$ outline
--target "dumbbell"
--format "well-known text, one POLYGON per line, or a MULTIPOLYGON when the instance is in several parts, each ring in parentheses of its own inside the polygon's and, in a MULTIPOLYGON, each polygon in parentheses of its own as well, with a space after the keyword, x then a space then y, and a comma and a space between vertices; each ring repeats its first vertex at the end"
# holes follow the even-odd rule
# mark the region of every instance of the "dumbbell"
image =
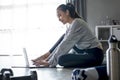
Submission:
POLYGON ((15 77, 14 78, 13 73, 11 69, 2 69, 0 75, 0 80, 37 80, 37 72, 36 71, 32 71, 31 70, 30 75, 25 76, 21 76, 15 77))
MULTIPOLYGON (((26 76, 21 76, 15 77, 11 76, 10 79, 11 80, 37 80, 37 72, 36 71, 32 71, 31 70, 30 75, 26 76)), ((9 79, 8 78, 8 80, 9 80, 9 79)))
POLYGON ((3 68, 0 72, 0 80, 4 80, 9 79, 10 76, 13 76, 13 71, 12 70, 7 68, 3 68))

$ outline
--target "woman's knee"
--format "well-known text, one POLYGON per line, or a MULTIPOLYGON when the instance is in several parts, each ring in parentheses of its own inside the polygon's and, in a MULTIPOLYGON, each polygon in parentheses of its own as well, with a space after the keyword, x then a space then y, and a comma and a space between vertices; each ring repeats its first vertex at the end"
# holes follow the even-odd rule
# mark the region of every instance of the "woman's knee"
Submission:
POLYGON ((65 61, 67 57, 64 55, 63 55, 59 57, 58 62, 59 65, 63 66, 63 64, 65 61))

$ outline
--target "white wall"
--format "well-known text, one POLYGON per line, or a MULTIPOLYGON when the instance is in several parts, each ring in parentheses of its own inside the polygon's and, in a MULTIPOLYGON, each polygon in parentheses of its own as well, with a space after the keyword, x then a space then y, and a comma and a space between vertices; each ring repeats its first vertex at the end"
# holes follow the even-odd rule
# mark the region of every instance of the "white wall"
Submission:
POLYGON ((107 16, 108 16, 112 19, 115 19, 120 20, 120 8, 119 10, 120 6, 120 0, 87 0, 87 20, 90 27, 93 32, 96 30, 94 29, 96 25, 100 25, 102 20, 103 21, 104 21, 106 17, 107 16))

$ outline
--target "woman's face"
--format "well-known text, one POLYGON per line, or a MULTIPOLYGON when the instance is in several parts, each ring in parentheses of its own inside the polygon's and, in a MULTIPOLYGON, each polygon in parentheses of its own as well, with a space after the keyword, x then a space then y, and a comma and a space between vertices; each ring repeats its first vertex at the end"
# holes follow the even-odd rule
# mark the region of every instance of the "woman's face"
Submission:
POLYGON ((68 23, 69 17, 68 13, 69 15, 68 11, 64 12, 62 10, 58 9, 57 12, 57 16, 59 20, 60 21, 64 24, 68 23))

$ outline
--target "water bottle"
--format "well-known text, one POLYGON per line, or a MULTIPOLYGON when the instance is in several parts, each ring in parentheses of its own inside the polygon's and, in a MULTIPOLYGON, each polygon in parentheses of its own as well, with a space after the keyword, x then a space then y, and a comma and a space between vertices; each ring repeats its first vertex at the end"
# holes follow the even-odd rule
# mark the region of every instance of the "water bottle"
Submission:
POLYGON ((107 74, 109 78, 109 80, 120 80, 120 51, 118 47, 118 41, 115 35, 111 35, 108 41, 109 47, 106 52, 107 66, 107 74))

